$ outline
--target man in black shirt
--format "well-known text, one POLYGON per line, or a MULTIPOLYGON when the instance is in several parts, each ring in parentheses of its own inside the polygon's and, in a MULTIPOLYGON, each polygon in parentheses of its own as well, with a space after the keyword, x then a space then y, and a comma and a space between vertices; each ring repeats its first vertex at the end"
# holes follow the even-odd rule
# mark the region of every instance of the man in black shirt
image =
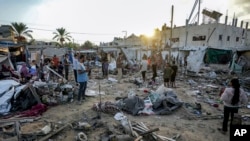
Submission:
POLYGON ((171 86, 174 88, 176 88, 175 80, 178 69, 178 67, 175 63, 175 61, 173 61, 173 63, 171 67, 173 71, 172 75, 171 76, 171 86))

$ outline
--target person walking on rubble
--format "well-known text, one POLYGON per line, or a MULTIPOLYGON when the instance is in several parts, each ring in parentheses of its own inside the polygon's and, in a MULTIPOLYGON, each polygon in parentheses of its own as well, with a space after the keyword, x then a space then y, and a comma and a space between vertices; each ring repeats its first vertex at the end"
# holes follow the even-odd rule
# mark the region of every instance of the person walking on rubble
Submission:
POLYGON ((122 53, 119 53, 119 55, 116 61, 116 65, 118 73, 117 75, 118 83, 120 83, 122 76, 122 71, 123 61, 123 57, 122 53))
POLYGON ((142 59, 141 66, 140 67, 143 81, 144 83, 146 80, 146 73, 148 64, 147 61, 147 57, 144 53, 144 55, 142 59))
POLYGON ((171 74, 170 84, 171 82, 171 87, 176 88, 176 82, 175 84, 176 75, 178 70, 178 66, 174 63, 176 62, 174 60, 173 63, 171 67, 173 71, 172 76, 171 74))
POLYGON ((169 87, 169 83, 171 76, 173 72, 173 69, 171 68, 169 63, 166 63, 166 65, 164 69, 163 75, 164 81, 164 85, 165 87, 169 87))
POLYGON ((79 59, 77 74, 77 81, 80 85, 78 95, 78 104, 81 104, 81 101, 84 100, 85 100, 85 93, 87 86, 88 77, 87 73, 88 71, 84 65, 85 60, 85 56, 83 55, 81 55, 79 59))
POLYGON ((218 128, 219 131, 224 134, 226 133, 228 129, 227 128, 229 117, 230 114, 231 116, 230 126, 231 124, 232 126, 232 122, 234 118, 234 113, 238 113, 238 109, 244 105, 246 105, 248 100, 246 94, 243 89, 240 88, 239 80, 237 78, 233 78, 230 82, 231 88, 226 88, 222 94, 220 98, 221 101, 223 101, 224 107, 224 117, 223 121, 222 128, 218 128))

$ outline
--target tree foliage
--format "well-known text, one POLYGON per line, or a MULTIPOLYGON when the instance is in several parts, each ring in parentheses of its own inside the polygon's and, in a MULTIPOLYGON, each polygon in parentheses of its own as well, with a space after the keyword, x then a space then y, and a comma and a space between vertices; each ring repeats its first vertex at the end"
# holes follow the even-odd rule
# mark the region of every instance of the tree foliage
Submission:
POLYGON ((61 47, 65 44, 64 43, 66 40, 71 41, 72 36, 71 38, 69 31, 68 33, 65 28, 61 27, 62 28, 58 28, 55 30, 57 31, 52 33, 55 35, 52 39, 54 40, 55 38, 58 42, 59 40, 59 44, 61 47))
POLYGON ((33 39, 32 34, 31 36, 31 32, 34 32, 31 30, 29 30, 26 24, 19 22, 21 23, 14 22, 12 23, 11 24, 13 28, 15 36, 14 34, 14 36, 18 43, 27 43, 27 38, 33 39))
POLYGON ((65 43, 64 45, 65 47, 74 48, 72 49, 77 50, 79 48, 79 44, 71 42, 67 42, 69 43, 65 43))
POLYGON ((81 45, 81 48, 85 49, 89 49, 97 47, 95 44, 90 41, 85 41, 84 44, 81 45))

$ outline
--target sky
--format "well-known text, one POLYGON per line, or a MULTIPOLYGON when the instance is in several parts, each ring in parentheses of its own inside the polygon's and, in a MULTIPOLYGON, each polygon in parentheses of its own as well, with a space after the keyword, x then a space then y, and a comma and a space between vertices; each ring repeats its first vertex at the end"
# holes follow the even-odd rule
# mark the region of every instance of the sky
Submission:
MULTIPOLYGON (((174 5, 173 24, 177 26, 181 26, 185 25, 185 21, 189 16, 196 0, 0 0, 0 25, 10 24, 12 22, 23 22, 33 31, 32 36, 37 40, 51 41, 53 37, 53 33, 56 28, 64 27, 71 35, 75 43, 81 44, 88 40, 98 45, 101 42, 111 42, 115 37, 119 37, 123 38, 126 34, 128 36, 132 34, 139 35, 143 34, 149 36, 153 34, 154 29, 159 28, 165 23, 170 27, 171 15, 171 6, 174 5)), ((241 20, 250 22, 250 0, 201 0, 201 12, 203 8, 217 11, 223 14, 220 21, 224 23, 225 15, 228 14, 229 23, 235 14, 239 22, 241 20)), ((198 11, 196 6, 193 16, 198 11)), ((202 14, 200 17, 200 22, 202 22, 202 14)))

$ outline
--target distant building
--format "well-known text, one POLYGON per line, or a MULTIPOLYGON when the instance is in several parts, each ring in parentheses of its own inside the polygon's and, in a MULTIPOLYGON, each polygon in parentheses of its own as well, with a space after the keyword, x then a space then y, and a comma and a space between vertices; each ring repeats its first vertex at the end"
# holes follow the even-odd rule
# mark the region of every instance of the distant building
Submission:
POLYGON ((16 42, 14 36, 14 32, 12 31, 14 31, 12 27, 13 26, 7 25, 1 25, 0 28, 0 41, 9 41, 16 42))

